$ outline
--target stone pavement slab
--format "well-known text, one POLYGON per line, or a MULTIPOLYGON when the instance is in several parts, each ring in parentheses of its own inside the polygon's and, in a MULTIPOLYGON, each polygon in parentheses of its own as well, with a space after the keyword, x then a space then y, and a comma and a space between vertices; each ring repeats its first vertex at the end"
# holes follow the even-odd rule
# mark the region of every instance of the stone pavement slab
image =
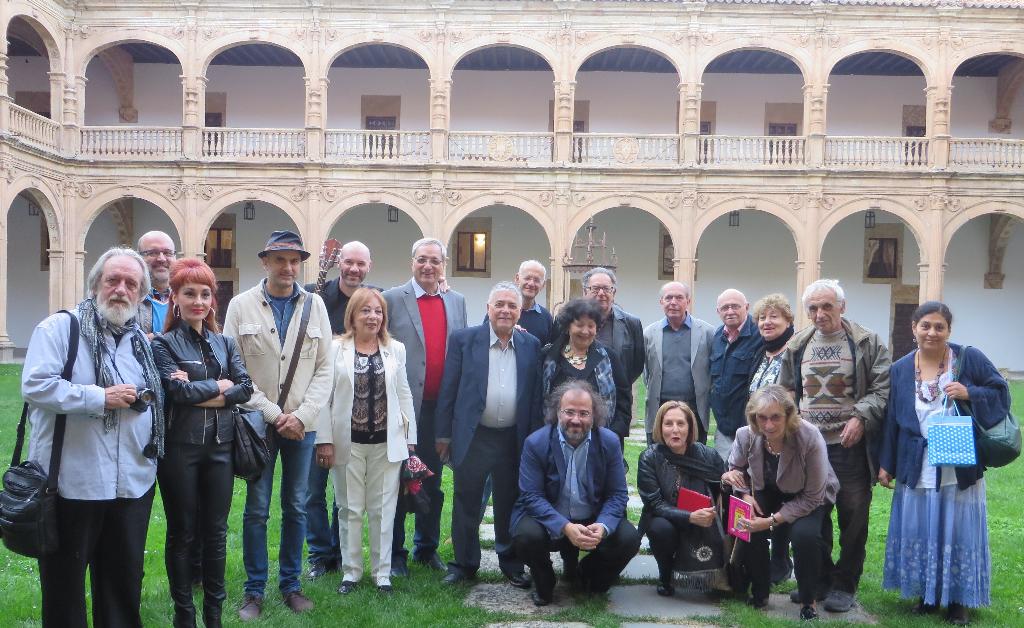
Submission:
POLYGON ((623 578, 638 580, 645 579, 652 579, 656 580, 658 577, 658 570, 656 561, 654 557, 650 555, 639 554, 632 559, 626 566, 621 574, 623 578))
POLYGON ((481 524, 479 531, 480 540, 485 542, 489 541, 491 542, 495 541, 495 533, 494 524, 481 524))
POLYGON ((621 617, 656 617, 663 620, 675 620, 696 617, 718 617, 721 613, 721 608, 713 598, 703 594, 677 592, 675 596, 668 598, 657 595, 655 585, 647 584, 643 585, 622 585, 613 587, 609 592, 608 611, 621 617))
MULTIPOLYGON (((498 556, 493 549, 481 549, 481 561, 479 569, 480 572, 500 573, 498 556)), ((556 552, 551 554, 552 563, 556 574, 561 574, 563 566, 560 555, 556 552)))
POLYGON ((519 589, 504 583, 498 584, 478 584, 471 589, 464 600, 464 605, 475 607, 494 612, 511 613, 520 615, 537 616, 551 615, 573 607, 575 603, 567 588, 560 584, 556 585, 552 603, 546 606, 538 607, 534 605, 530 596, 530 590, 519 589))
MULTIPOLYGON (((855 603, 852 609, 846 613, 832 613, 824 610, 823 603, 819 602, 816 607, 821 621, 843 621, 858 624, 877 624, 877 618, 866 611, 859 603, 855 603)), ((801 606, 790 601, 788 593, 782 594, 770 594, 768 607, 766 612, 771 617, 796 621, 800 621, 799 614, 801 606)))
POLYGON ((621 624, 621 628, 665 628, 668 626, 688 628, 705 628, 714 625, 710 624, 695 622, 672 622, 671 624, 642 622, 625 622, 621 624))
POLYGON ((639 495, 634 495, 629 496, 627 504, 627 508, 643 509, 643 502, 639 495))
POLYGON ((537 621, 524 621, 522 622, 512 622, 488 624, 486 628, 590 628, 589 624, 578 622, 559 622, 537 621))

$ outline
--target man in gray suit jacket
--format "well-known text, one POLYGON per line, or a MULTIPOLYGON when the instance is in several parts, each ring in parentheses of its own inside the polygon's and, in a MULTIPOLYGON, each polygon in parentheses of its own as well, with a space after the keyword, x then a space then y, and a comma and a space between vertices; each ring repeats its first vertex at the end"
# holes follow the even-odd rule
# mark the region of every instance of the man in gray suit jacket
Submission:
POLYGON ((644 338, 646 358, 644 378, 648 393, 645 412, 648 443, 652 442, 652 431, 656 412, 663 402, 670 400, 684 401, 697 413, 699 422, 698 442, 705 443, 708 431, 709 412, 710 366, 709 353, 715 328, 705 321, 692 317, 688 311, 691 301, 691 291, 685 283, 670 282, 661 287, 659 300, 666 317, 644 329, 644 338))
POLYGON ((602 267, 597 267, 586 272, 582 277, 583 293, 594 300, 601 309, 603 320, 598 322, 598 340, 609 350, 617 354, 625 370, 630 387, 643 373, 645 363, 643 337, 643 327, 640 319, 624 310, 614 302, 617 286, 617 278, 612 270, 602 267))
MULTIPOLYGON (((442 463, 434 446, 435 438, 434 414, 444 369, 448 338, 453 332, 466 327, 466 310, 463 295, 451 290, 440 292, 440 285, 447 257, 444 244, 437 239, 424 238, 413 243, 411 268, 414 277, 405 284, 387 290, 383 294, 388 307, 388 326, 390 334, 405 345, 407 378, 413 395, 417 426, 417 455, 435 475, 422 484, 430 498, 431 510, 428 514, 416 514, 413 558, 422 564, 439 571, 446 568, 437 553, 440 537, 440 525, 444 496, 441 490, 442 463)), ((408 576, 405 542, 405 509, 400 499, 393 530, 392 559, 392 576, 408 576)))

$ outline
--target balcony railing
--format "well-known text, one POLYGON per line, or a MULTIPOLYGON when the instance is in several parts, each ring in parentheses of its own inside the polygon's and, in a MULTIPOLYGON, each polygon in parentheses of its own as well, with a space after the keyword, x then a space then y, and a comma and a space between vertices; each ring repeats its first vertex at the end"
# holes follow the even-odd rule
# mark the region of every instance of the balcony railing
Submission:
POLYGON ((803 167, 805 163, 805 138, 790 136, 744 136, 702 135, 698 138, 697 160, 699 165, 742 167, 762 167, 766 166, 785 167, 803 167))
POLYGON ((985 138, 950 139, 950 154, 949 163, 950 167, 984 170, 1017 171, 1024 169, 1024 140, 989 139, 985 138))
POLYGON ((422 162, 430 159, 431 147, 430 133, 426 131, 379 131, 357 130, 328 130, 325 135, 326 158, 330 160, 391 161, 399 161, 422 162))
POLYGON ((551 163, 553 159, 553 133, 498 133, 476 132, 451 132, 449 136, 449 160, 454 161, 464 161, 521 165, 544 163, 551 163))
POLYGON ((306 155, 306 137, 304 129, 252 129, 230 128, 204 128, 202 134, 202 157, 231 159, 242 158, 271 159, 304 159, 306 155))
POLYGON ((929 166, 929 139, 914 137, 838 137, 825 137, 825 151, 824 162, 825 166, 831 166, 865 168, 921 168, 929 166))
POLYGON ((576 163, 620 166, 625 165, 666 165, 679 163, 679 136, 674 134, 670 135, 625 135, 601 133, 575 133, 572 139, 572 161, 576 163))
POLYGON ((179 158, 182 154, 182 129, 178 127, 84 127, 81 131, 81 141, 80 156, 92 158, 124 158, 135 159, 158 158, 179 158))
POLYGON ((21 138, 41 147, 53 150, 57 150, 60 131, 60 126, 52 120, 10 102, 10 131, 21 138))

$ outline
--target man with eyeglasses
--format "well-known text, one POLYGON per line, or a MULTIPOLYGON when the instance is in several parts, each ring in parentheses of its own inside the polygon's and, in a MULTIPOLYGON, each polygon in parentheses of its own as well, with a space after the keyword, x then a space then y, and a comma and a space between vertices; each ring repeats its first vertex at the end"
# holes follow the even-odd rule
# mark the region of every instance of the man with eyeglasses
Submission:
POLYGON ((640 536, 626 517, 628 492, 618 435, 604 427, 605 405, 587 381, 571 380, 555 389, 550 396, 545 426, 531 434, 524 443, 519 475, 520 494, 512 512, 513 543, 517 556, 529 566, 535 583, 532 599, 536 606, 545 606, 552 601, 556 579, 549 553, 559 550, 567 566, 562 580, 574 583, 581 592, 600 594, 608 591, 628 563, 639 550, 640 536), (580 550, 589 553, 582 560, 574 561, 580 550))
POLYGON ((145 295, 139 307, 138 324, 151 340, 154 335, 162 333, 170 303, 170 291, 169 284, 170 266, 175 258, 175 245, 169 235, 161 231, 151 231, 142 235, 138 242, 138 251, 148 266, 152 284, 152 290, 145 295))
MULTIPOLYGON (((464 296, 453 290, 442 290, 440 286, 447 258, 445 245, 436 238, 423 238, 413 243, 411 266, 413 277, 405 284, 391 288, 383 293, 388 309, 388 332, 405 346, 407 378, 413 395, 419 447, 416 454, 435 475, 422 483, 430 499, 431 509, 428 514, 415 514, 414 560, 436 571, 447 569, 437 552, 440 541, 440 525, 444 496, 441 488, 442 462, 434 446, 435 440, 434 416, 444 370, 448 339, 453 332, 466 327, 467 320, 464 296)), ((400 499, 394 521, 391 577, 409 576, 405 546, 405 509, 400 499)))
POLYGON ((749 396, 749 382, 752 363, 763 345, 763 340, 749 312, 749 304, 743 293, 735 289, 726 289, 717 299, 716 309, 723 324, 716 331, 713 338, 710 356, 711 389, 709 399, 716 421, 715 448, 723 460, 727 461, 737 429, 746 424, 745 409, 749 396))
POLYGON ((597 267, 586 272, 582 279, 584 294, 592 299, 599 305, 603 317, 602 321, 598 321, 598 332, 597 339, 607 348, 617 353, 625 369, 628 380, 631 386, 643 372, 645 364, 645 351, 643 335, 643 326, 639 318, 628 313, 614 303, 617 290, 617 280, 613 271, 603 267, 597 267))

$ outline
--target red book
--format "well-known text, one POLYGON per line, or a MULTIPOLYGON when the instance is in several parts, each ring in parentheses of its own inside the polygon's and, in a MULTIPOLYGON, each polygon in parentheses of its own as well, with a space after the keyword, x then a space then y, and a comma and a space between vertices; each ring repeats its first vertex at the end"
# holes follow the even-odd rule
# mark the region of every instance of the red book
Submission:
POLYGON ((677 503, 677 508, 691 512, 705 508, 711 507, 712 503, 710 497, 700 493, 681 487, 678 492, 677 503))

